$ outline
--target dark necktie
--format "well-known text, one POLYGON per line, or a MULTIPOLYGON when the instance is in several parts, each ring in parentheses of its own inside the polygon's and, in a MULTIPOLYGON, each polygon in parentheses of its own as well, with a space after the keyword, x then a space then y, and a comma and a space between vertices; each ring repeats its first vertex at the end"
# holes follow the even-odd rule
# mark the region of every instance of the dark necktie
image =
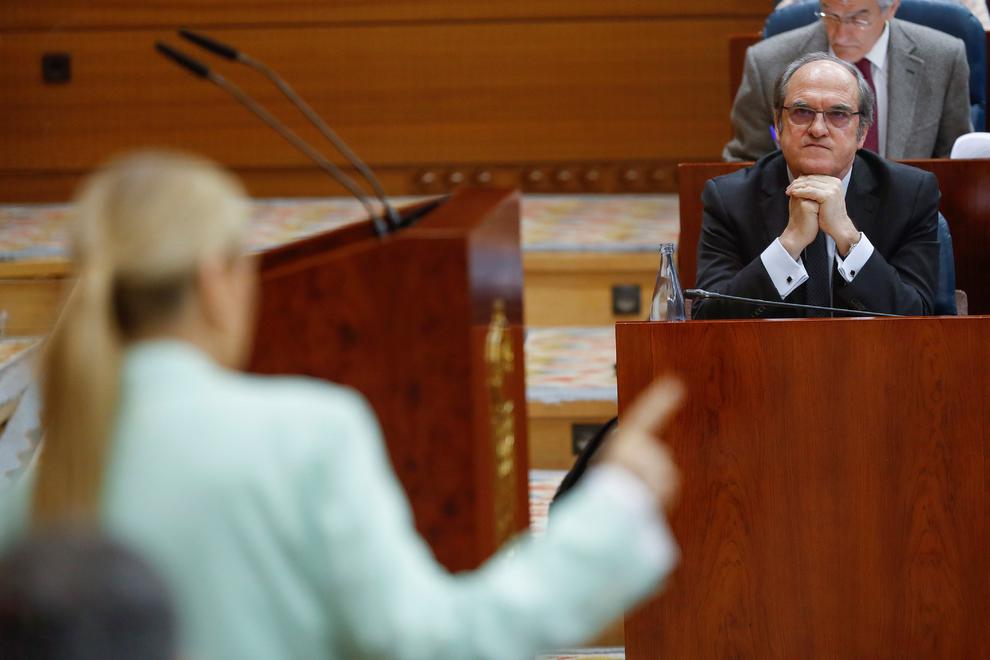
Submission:
MULTIPOLYGON (((804 258, 805 268, 809 276, 806 286, 806 304, 821 306, 830 306, 830 269, 828 261, 825 235, 824 231, 819 231, 814 241, 806 247, 804 258)), ((808 317, 814 317, 828 316, 827 312, 808 310, 808 317)))
POLYGON ((876 88, 873 80, 870 61, 864 58, 856 62, 856 66, 862 74, 873 93, 874 97, 874 103, 873 120, 867 133, 866 140, 863 147, 879 154, 878 126, 877 117, 876 88))

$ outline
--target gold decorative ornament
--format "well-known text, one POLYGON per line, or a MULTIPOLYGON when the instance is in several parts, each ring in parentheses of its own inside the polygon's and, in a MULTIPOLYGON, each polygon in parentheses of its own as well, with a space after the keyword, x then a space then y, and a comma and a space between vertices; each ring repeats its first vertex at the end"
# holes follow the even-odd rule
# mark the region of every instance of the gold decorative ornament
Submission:
POLYGON ((490 425, 494 457, 494 495, 496 544, 500 545, 510 538, 515 530, 514 524, 517 501, 515 454, 515 428, 514 417, 515 407, 511 392, 506 392, 507 378, 514 371, 514 354, 504 300, 496 299, 493 304, 492 315, 485 341, 485 359, 490 405, 490 425))

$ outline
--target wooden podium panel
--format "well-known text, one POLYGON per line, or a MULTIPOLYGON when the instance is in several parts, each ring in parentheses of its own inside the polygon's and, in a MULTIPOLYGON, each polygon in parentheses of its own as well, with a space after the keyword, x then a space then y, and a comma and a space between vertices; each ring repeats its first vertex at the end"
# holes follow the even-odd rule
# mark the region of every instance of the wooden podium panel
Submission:
POLYGON ((689 401, 666 435, 684 479, 681 500, 670 522, 682 548, 682 561, 661 595, 626 620, 626 654, 630 660, 665 658, 990 658, 990 581, 988 481, 990 474, 990 375, 990 317, 942 318, 620 323, 617 327, 619 413, 656 374, 673 369, 689 386, 689 401))
POLYGON ((259 326, 252 369, 262 373, 306 374, 355 387, 369 400, 380 420, 394 467, 410 499, 418 529, 430 543, 438 559, 451 570, 469 569, 481 563, 511 534, 528 526, 527 459, 522 322, 522 273, 519 246, 519 195, 511 191, 464 189, 427 214, 417 225, 378 240, 366 222, 271 250, 262 256, 262 297, 259 326))

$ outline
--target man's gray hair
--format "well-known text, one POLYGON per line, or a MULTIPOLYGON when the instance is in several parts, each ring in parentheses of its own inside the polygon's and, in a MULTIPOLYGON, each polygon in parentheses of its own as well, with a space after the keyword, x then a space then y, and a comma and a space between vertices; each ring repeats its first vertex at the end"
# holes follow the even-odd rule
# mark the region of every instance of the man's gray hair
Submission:
POLYGON ((782 111, 786 97, 787 87, 792 77, 801 67, 814 62, 823 61, 832 62, 842 67, 855 78, 859 92, 858 113, 859 111, 858 137, 862 137, 872 124, 875 100, 872 90, 860 71, 853 65, 825 52, 813 52, 801 56, 789 64, 777 80, 774 90, 773 101, 774 124, 779 127, 782 111))

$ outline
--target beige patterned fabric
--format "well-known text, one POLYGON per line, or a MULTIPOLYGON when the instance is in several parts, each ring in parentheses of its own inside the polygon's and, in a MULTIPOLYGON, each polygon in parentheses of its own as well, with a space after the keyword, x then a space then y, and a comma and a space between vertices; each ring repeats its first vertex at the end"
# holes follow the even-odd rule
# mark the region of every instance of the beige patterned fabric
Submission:
POLYGON ((603 195, 557 196, 528 195, 523 198, 523 243, 525 251, 653 252, 662 242, 676 242, 679 231, 679 208, 677 195, 603 195))
MULTIPOLYGON (((526 251, 568 251, 623 252, 653 251, 660 242, 676 242, 679 230, 677 195, 659 195, 637 196, 615 195, 559 196, 526 195, 522 205, 522 245, 526 251)), ((355 222, 365 215, 358 201, 347 198, 255 200, 248 243, 252 249, 261 250, 355 222)), ((66 256, 66 237, 72 209, 69 205, 16 205, 0 206, 0 260, 62 257, 66 256)), ((408 204, 413 198, 394 199, 396 205, 408 204)))
POLYGON ((35 360, 40 348, 40 338, 10 338, 0 340, 0 483, 19 474, 34 460, 41 438, 39 415, 39 400, 34 385, 35 360))
POLYGON ((553 328, 531 328, 527 330, 525 348, 527 400, 551 404, 572 401, 617 401, 615 334, 614 327, 591 328, 557 327, 553 328))

